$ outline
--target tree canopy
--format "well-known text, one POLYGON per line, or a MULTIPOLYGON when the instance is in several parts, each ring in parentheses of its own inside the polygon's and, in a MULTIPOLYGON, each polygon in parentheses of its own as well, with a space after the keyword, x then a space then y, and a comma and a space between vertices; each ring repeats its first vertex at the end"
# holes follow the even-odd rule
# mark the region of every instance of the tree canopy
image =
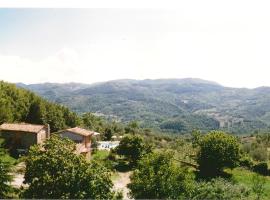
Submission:
POLYGON ((238 141, 235 137, 220 131, 212 131, 201 138, 199 145, 200 149, 198 154, 197 161, 199 165, 199 168, 202 174, 213 175, 218 175, 226 167, 231 168, 235 168, 240 158, 240 149, 238 141))
POLYGON ((0 123, 7 122, 26 122, 36 124, 50 124, 51 130, 53 131, 57 131, 64 128, 68 126, 74 126, 79 124, 79 118, 76 114, 65 107, 57 104, 51 103, 44 99, 43 99, 31 92, 21 88, 17 88, 14 84, 6 83, 2 81, 0 83, 0 123))
POLYGON ((131 183, 127 186, 131 191, 131 196, 136 199, 178 199, 182 197, 188 197, 191 187, 192 180, 190 174, 185 170, 180 167, 174 163, 172 158, 172 154, 166 152, 164 153, 157 153, 149 154, 142 159, 139 163, 138 167, 134 172, 131 177, 131 183))
POLYGON ((152 150, 150 145, 146 144, 141 136, 135 135, 126 135, 120 142, 119 146, 116 149, 116 153, 119 155, 123 156, 129 161, 130 165, 136 165, 139 160, 146 154, 150 153, 152 150))
POLYGON ((74 154, 75 147, 75 143, 67 139, 56 136, 52 136, 42 147, 37 145, 30 148, 29 154, 26 159, 25 183, 29 184, 29 188, 26 189, 23 194, 23 198, 53 199, 57 198, 62 199, 62 198, 73 199, 109 199, 113 197, 112 184, 109 172, 105 168, 94 162, 88 163, 83 156, 74 154))

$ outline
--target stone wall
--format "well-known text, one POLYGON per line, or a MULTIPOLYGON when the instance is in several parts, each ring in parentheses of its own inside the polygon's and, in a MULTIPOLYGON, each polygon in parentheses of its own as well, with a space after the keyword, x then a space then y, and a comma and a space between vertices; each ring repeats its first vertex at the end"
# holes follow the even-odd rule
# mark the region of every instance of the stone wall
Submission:
POLYGON ((8 131, 2 131, 1 134, 1 136, 5 139, 7 147, 9 148, 22 149, 29 149, 30 146, 36 144, 37 144, 37 134, 33 133, 18 132, 8 131))

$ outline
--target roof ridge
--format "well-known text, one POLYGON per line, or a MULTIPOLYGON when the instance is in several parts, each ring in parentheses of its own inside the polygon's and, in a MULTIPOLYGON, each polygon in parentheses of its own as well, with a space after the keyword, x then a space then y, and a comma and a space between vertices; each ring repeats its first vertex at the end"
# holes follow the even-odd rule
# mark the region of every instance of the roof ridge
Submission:
POLYGON ((93 135, 95 132, 93 130, 89 130, 84 128, 78 127, 76 125, 76 127, 65 129, 68 131, 73 132, 80 135, 87 136, 93 135))
POLYGON ((26 123, 4 123, 0 125, 0 130, 4 130, 17 131, 28 132, 37 133, 43 129, 43 128, 47 126, 46 125, 42 125, 26 123))
POLYGON ((2 125, 6 124, 17 125, 25 125, 38 126, 47 126, 43 124, 34 124, 22 122, 17 123, 17 122, 14 123, 4 123, 0 125, 2 125))

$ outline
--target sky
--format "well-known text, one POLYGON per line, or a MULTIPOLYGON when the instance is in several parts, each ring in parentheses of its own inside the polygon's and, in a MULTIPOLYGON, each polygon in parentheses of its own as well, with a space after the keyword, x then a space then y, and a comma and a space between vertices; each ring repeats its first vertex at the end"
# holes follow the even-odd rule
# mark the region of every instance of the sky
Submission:
POLYGON ((51 82, 57 82, 61 83, 70 82, 92 83, 118 79, 149 79, 172 78, 199 78, 217 82, 225 86, 254 88, 261 86, 270 86, 270 4, 266 1, 236 1, 188 1, 174 7, 122 8, 44 8, 0 8, 0 79, 10 82, 36 83, 51 82))

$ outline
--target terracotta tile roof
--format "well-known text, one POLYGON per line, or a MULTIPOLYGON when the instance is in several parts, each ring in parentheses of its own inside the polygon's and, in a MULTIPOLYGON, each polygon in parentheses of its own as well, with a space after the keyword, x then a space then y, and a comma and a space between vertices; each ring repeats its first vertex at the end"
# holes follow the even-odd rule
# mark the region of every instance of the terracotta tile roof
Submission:
POLYGON ((67 130, 67 131, 77 134, 84 136, 88 136, 93 135, 96 133, 94 131, 90 131, 82 128, 76 127, 68 129, 67 130))
POLYGON ((19 124, 13 123, 5 123, 1 125, 0 126, 0 130, 11 131, 30 132, 28 133, 37 133, 42 129, 47 126, 43 125, 36 125, 32 124, 18 123, 19 124))

